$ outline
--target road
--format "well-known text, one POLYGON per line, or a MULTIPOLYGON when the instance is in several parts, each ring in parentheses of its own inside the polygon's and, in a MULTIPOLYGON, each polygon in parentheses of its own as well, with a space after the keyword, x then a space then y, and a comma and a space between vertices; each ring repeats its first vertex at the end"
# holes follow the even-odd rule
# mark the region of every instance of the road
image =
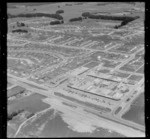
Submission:
MULTIPOLYGON (((134 136, 136 135, 140 135, 142 132, 144 135, 145 129, 145 127, 141 125, 134 123, 128 121, 121 118, 121 116, 125 111, 131 104, 134 99, 138 96, 140 92, 139 92, 133 96, 131 101, 130 99, 130 103, 125 103, 125 102, 134 92, 134 88, 138 88, 139 87, 138 84, 132 88, 131 92, 123 98, 123 99, 120 106, 124 107, 123 108, 116 116, 114 113, 116 109, 111 113, 104 113, 82 105, 76 103, 65 99, 61 97, 55 96, 54 93, 56 90, 56 88, 52 88, 48 87, 43 84, 38 84, 34 82, 30 81, 26 78, 21 78, 8 74, 11 78, 10 80, 16 84, 24 87, 33 92, 38 93, 42 95, 44 95, 48 97, 56 98, 63 101, 76 106, 79 108, 87 110, 92 113, 98 116, 102 119, 108 122, 109 123, 113 123, 111 124, 121 128, 123 130, 124 130, 134 136)), ((39 42, 24 40, 28 42, 26 43, 41 44, 50 45, 62 47, 77 49, 84 50, 89 50, 90 54, 94 52, 97 52, 97 50, 92 50, 84 47, 80 48, 69 46, 64 45, 66 44, 61 45, 59 44, 55 44, 50 41, 51 42, 45 41, 47 42, 39 42)), ((130 57, 115 68, 113 69, 115 70, 119 70, 120 67, 127 63, 132 59, 134 58, 135 54, 131 54, 130 57)), ((37 114, 23 122, 18 129, 14 137, 18 134, 23 125, 29 120, 38 114, 37 112, 37 114)), ((109 49, 105 49, 107 50, 100 51, 103 52, 108 52, 109 49)), ((64 63, 66 59, 64 57, 60 57, 64 60, 63 61, 64 63)), ((45 70, 49 69, 49 67, 41 71, 40 72, 46 71, 45 70)), ((9 39, 18 40, 16 39, 9 37, 9 39)), ((112 52, 110 53, 119 54, 116 52, 112 52)), ((141 50, 140 48, 139 52, 141 50)), ((92 116, 91 118, 93 118, 92 116)), ((20 38, 19 39, 20 41, 20 38)), ((142 81, 143 83, 143 80, 142 81)))
MULTIPOLYGON (((145 132, 145 128, 144 127, 134 123, 127 122, 126 120, 120 119, 117 118, 112 115, 108 115, 107 113, 101 113, 88 107, 78 104, 62 98, 58 97, 53 95, 53 93, 55 90, 55 88, 51 89, 47 87, 43 86, 45 85, 39 85, 38 83, 38 87, 41 87, 47 90, 48 91, 41 90, 28 85, 32 83, 30 82, 26 80, 26 81, 23 79, 19 79, 19 77, 16 78, 12 77, 15 79, 13 79, 17 84, 22 86, 26 88, 28 88, 28 90, 30 90, 36 93, 38 93, 42 95, 44 95, 48 97, 51 97, 59 99, 72 104, 78 107, 81 107, 96 114, 97 115, 101 116, 100 117, 108 120, 108 122, 111 121, 115 124, 119 124, 121 127, 125 127, 130 131, 131 129, 136 132, 141 132, 139 133, 143 132, 143 133, 145 132), (27 83, 29 84, 25 84, 26 83, 27 83)), ((36 85, 36 83, 33 84, 36 85)), ((10 74, 9 76, 11 76, 10 74)))

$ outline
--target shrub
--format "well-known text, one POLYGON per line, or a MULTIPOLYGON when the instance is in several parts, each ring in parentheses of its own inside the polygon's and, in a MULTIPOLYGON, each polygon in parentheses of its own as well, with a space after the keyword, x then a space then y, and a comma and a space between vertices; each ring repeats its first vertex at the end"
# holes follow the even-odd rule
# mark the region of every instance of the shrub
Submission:
POLYGON ((17 26, 20 27, 26 26, 25 25, 25 23, 21 23, 17 22, 17 26))

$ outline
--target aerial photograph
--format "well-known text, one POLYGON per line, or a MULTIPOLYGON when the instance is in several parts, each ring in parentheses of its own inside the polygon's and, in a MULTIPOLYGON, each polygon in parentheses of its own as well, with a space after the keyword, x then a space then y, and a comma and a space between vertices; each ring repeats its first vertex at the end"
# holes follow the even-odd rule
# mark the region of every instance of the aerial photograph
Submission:
POLYGON ((145 81, 144 77, 145 55, 145 30, 144 26, 145 20, 145 2, 49 2, 25 3, 21 3, 7 3, 7 120, 7 138, 52 138, 57 137, 61 138, 68 137, 95 137, 102 138, 107 137, 111 138, 136 137, 146 137, 145 124, 145 81))

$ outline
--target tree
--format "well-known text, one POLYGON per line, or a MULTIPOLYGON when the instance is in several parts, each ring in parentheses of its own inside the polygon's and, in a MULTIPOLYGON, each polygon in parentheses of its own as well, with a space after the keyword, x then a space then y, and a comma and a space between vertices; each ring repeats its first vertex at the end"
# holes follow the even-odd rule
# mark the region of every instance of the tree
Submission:
POLYGON ((58 10, 57 9, 56 14, 59 14, 64 13, 64 10, 58 10))
POLYGON ((86 18, 90 16, 90 13, 89 12, 86 12, 82 13, 82 15, 85 19, 86 18))

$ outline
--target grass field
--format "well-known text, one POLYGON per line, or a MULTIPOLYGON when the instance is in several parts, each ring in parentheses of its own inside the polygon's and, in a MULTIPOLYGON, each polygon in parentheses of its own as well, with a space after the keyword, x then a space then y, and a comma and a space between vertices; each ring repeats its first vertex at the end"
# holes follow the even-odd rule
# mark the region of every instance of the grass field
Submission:
POLYGON ((144 104, 145 106, 144 97, 144 93, 140 94, 138 98, 131 104, 131 109, 130 107, 129 111, 128 111, 121 117, 123 118, 130 121, 143 125, 145 125, 145 108, 144 104))
POLYGON ((35 113, 43 110, 51 106, 49 106, 49 105, 43 102, 42 103, 42 99, 43 99, 46 97, 38 94, 30 94, 32 95, 28 96, 22 98, 16 99, 10 102, 8 106, 8 113, 13 113, 11 112, 16 111, 22 109, 26 109, 24 110, 28 111, 32 113, 35 113))
POLYGON ((7 91, 7 97, 10 97, 16 95, 25 91, 26 89, 20 86, 16 86, 12 88, 7 91))
MULTIPOLYGON (((126 3, 109 3, 99 3, 97 6, 97 3, 88 2, 82 3, 84 4, 77 5, 75 2, 69 3, 70 5, 71 6, 67 5, 68 2, 60 3, 62 2, 57 3, 57 2, 54 3, 51 2, 47 3, 18 3, 8 4, 8 12, 13 14, 24 13, 42 12, 47 13, 55 13, 56 11, 61 9, 65 11, 66 12, 62 14, 64 18, 65 21, 67 21, 71 18, 75 17, 79 17, 82 13, 83 12, 89 12, 94 13, 98 12, 113 13, 119 13, 128 10, 132 9, 134 6, 134 5, 126 3), (15 5, 25 5, 25 7, 21 7, 15 8, 14 9, 15 5), (36 11, 34 10, 35 8, 36 10, 36 11)), ((140 14, 140 11, 138 14, 136 10, 136 12, 133 12, 132 15, 140 14)), ((143 12, 141 15, 141 18, 143 18, 143 12)))

